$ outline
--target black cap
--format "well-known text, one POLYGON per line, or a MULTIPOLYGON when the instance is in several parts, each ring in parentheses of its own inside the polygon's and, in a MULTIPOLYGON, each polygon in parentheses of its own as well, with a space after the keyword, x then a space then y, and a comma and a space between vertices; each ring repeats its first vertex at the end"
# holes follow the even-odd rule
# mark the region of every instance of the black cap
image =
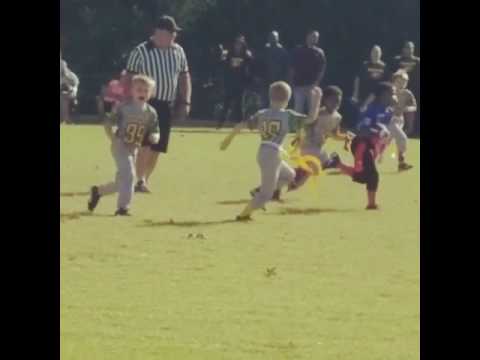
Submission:
POLYGON ((179 27, 178 27, 173 17, 165 15, 160 18, 158 22, 157 21, 156 29, 169 31, 171 33, 180 31, 183 30, 179 27))

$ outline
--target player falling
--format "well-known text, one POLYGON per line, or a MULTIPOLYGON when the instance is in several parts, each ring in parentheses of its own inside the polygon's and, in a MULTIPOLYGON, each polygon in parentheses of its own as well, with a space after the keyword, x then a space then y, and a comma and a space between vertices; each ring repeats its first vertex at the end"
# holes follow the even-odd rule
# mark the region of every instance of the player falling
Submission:
POLYGON ((366 210, 374 210, 378 209, 376 198, 379 182, 379 174, 377 170, 375 162, 390 135, 384 123, 390 123, 392 115, 392 107, 395 103, 396 99, 394 95, 395 90, 392 84, 383 82, 376 87, 374 101, 368 105, 366 111, 361 114, 357 135, 352 141, 351 146, 351 151, 354 157, 354 166, 349 166, 341 162, 340 157, 336 154, 332 154, 332 159, 333 165, 339 168, 341 172, 351 177, 354 182, 366 184, 368 204, 366 210))
POLYGON ((92 186, 88 204, 88 208, 91 212, 96 208, 101 197, 118 192, 117 210, 114 215, 129 216, 129 207, 134 193, 135 175, 135 161, 138 150, 146 136, 151 143, 159 143, 159 125, 156 111, 147 103, 153 93, 155 86, 154 80, 144 75, 138 75, 133 77, 131 85, 131 98, 117 107, 112 115, 105 121, 105 130, 108 137, 111 141, 111 150, 117 169, 115 181, 99 186, 92 186))
MULTIPOLYGON (((324 90, 322 102, 323 104, 319 111, 318 117, 310 122, 305 122, 305 134, 304 138, 296 139, 300 148, 301 155, 309 155, 313 156, 319 160, 324 170, 332 167, 332 162, 324 147, 328 138, 344 142, 344 148, 348 149, 348 146, 351 139, 350 135, 342 132, 340 128, 342 117, 338 110, 342 101, 343 92, 336 86, 329 86, 324 90)), ((295 169, 296 173, 295 180, 289 186, 289 191, 295 190, 305 184, 311 173, 300 167, 295 169)), ((321 169, 312 169, 317 172, 321 169)), ((314 168, 315 164, 309 164, 314 168)))
MULTIPOLYGON (((317 87, 312 88, 310 96, 312 105, 308 116, 296 112, 287 108, 292 92, 290 86, 283 81, 272 83, 269 90, 270 108, 258 111, 250 120, 250 124, 256 124, 261 134, 261 143, 257 155, 257 161, 261 174, 261 183, 260 190, 254 194, 253 198, 237 218, 238 221, 250 220, 253 212, 258 209, 263 208, 265 204, 271 200, 275 190, 280 189, 293 181, 295 177, 295 170, 288 165, 281 157, 283 150, 282 145, 290 130, 290 125, 293 124, 297 130, 299 136, 304 120, 310 121, 317 118, 321 99, 321 90, 317 87)), ((224 150, 228 147, 233 139, 241 130, 247 126, 247 121, 238 124, 222 143, 220 149, 224 150)))

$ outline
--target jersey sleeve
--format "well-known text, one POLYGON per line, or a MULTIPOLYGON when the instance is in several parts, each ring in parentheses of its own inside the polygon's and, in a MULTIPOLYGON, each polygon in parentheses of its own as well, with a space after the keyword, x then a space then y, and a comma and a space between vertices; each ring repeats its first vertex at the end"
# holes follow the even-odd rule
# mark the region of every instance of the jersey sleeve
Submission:
POLYGON ((290 131, 296 131, 308 124, 307 123, 308 116, 304 114, 299 113, 293 110, 288 110, 289 120, 289 127, 290 131))
POLYGON ((128 72, 137 74, 142 72, 143 64, 143 58, 142 56, 139 48, 135 48, 131 53, 128 59, 126 69, 128 72))

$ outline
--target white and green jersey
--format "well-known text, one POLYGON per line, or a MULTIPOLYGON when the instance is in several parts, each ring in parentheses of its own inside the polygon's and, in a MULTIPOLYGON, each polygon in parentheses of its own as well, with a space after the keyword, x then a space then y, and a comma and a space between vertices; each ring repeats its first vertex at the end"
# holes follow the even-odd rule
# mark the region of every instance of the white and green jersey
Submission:
POLYGON ((116 136, 124 142, 129 148, 137 148, 141 146, 146 137, 154 133, 159 133, 158 117, 154 108, 147 104, 142 107, 130 101, 121 104, 108 120, 109 125, 118 127, 117 128, 116 136))
POLYGON ((286 137, 292 129, 297 129, 303 126, 303 123, 307 116, 288 109, 277 110, 275 109, 264 109, 257 112, 253 117, 253 121, 255 121, 260 132, 262 143, 268 143, 280 146, 282 145, 286 137))
POLYGON ((305 147, 322 147, 325 143, 327 138, 333 136, 336 132, 340 125, 342 120, 342 116, 336 111, 330 114, 325 108, 321 108, 318 115, 317 119, 305 125, 305 147))

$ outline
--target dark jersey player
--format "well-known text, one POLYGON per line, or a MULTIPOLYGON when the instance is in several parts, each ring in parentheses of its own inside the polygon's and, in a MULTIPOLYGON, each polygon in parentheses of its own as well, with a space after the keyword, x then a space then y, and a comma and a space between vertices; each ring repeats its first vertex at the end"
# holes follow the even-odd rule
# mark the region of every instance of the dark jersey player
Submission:
POLYGON ((377 170, 375 162, 389 136, 389 133, 384 123, 390 120, 391 115, 390 111, 390 107, 394 101, 394 90, 392 85, 388 83, 381 83, 378 87, 375 100, 362 115, 357 136, 352 140, 351 147, 351 151, 354 157, 354 166, 347 165, 342 162, 338 154, 332 154, 332 160, 335 165, 343 173, 351 177, 354 182, 366 185, 368 202, 366 210, 374 210, 379 209, 376 200, 376 196, 379 184, 379 174, 377 170))

